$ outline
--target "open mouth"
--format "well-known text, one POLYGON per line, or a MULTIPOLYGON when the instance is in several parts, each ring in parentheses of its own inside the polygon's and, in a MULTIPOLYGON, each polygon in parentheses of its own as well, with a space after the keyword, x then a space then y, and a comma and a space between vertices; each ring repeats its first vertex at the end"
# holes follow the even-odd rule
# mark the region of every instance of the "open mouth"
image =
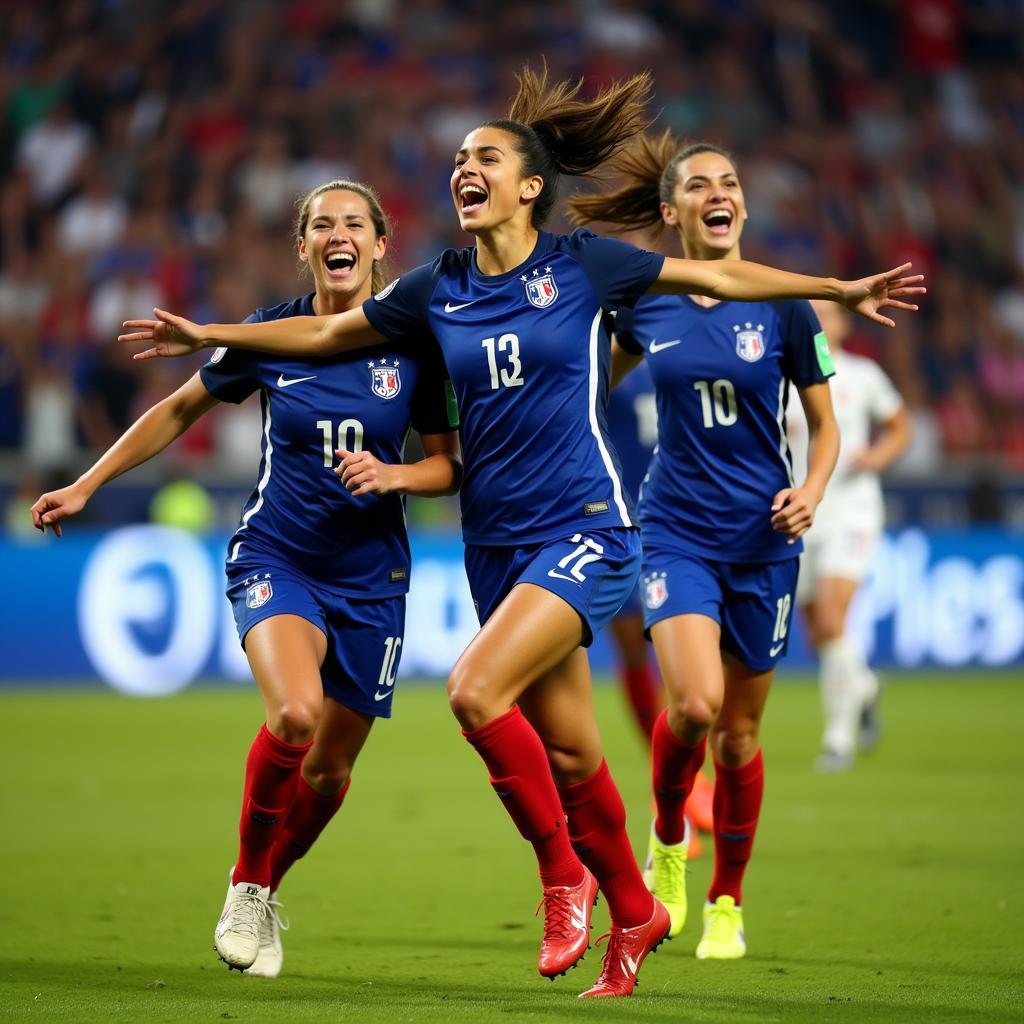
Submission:
POLYGON ((351 273, 355 266, 356 261, 354 254, 347 252, 333 252, 325 258, 325 266, 329 274, 333 277, 341 277, 346 276, 351 273))
POLYGON ((460 187, 459 192, 460 211, 464 214, 468 214, 479 210, 487 200, 488 196, 485 190, 476 185, 467 183, 460 187))
POLYGON ((727 236, 731 228, 734 219, 733 212, 724 208, 717 208, 704 215, 703 222, 712 235, 721 236, 727 236))

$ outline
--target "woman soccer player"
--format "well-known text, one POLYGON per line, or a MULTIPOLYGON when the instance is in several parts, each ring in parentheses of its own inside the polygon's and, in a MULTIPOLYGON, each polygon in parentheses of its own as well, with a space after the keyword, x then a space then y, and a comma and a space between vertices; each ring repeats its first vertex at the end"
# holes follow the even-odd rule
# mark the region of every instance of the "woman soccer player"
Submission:
MULTIPOLYGON (((608 436, 619 458, 624 489, 636 501, 657 441, 657 416, 654 386, 647 366, 640 364, 610 393, 607 410, 608 436)), ((649 645, 645 636, 642 605, 639 588, 635 588, 609 624, 608 630, 616 651, 619 680, 633 715, 646 741, 650 744, 656 719, 664 706, 664 688, 652 668, 649 645)), ((685 816, 693 827, 688 833, 688 855, 691 859, 700 855, 701 847, 698 831, 712 832, 712 783, 702 771, 697 775, 685 808, 685 816)))
POLYGON ((122 340, 155 342, 136 358, 180 355, 210 344, 321 356, 400 339, 438 339, 459 401, 465 468, 461 496, 467 572, 483 626, 450 673, 448 698, 465 736, 483 758, 498 797, 538 856, 546 915, 538 969, 551 978, 575 965, 589 946, 590 908, 600 886, 608 901, 612 926, 600 978, 583 996, 629 995, 644 957, 667 935, 669 913, 647 893, 628 842, 621 799, 605 765, 592 708, 586 646, 624 601, 635 582, 640 560, 639 541, 605 437, 604 413, 610 345, 607 312, 631 304, 646 291, 697 292, 739 299, 797 295, 831 296, 875 318, 910 286, 901 269, 853 283, 798 276, 736 261, 715 264, 673 260, 583 231, 565 237, 540 230, 555 203, 558 175, 591 172, 642 129, 649 84, 646 74, 610 86, 590 101, 577 100, 578 87, 524 70, 508 118, 489 122, 469 133, 456 156, 450 189, 462 228, 476 237, 475 247, 452 251, 396 280, 359 309, 326 318, 302 318, 265 324, 200 326, 160 310, 155 320, 128 321, 122 340))
MULTIPOLYGON (((346 798, 352 768, 376 718, 389 716, 402 641, 410 559, 401 494, 440 495, 456 491, 460 473, 457 436, 449 419, 444 362, 433 344, 390 344, 373 354, 314 361, 289 351, 276 358, 220 349, 183 387, 148 411, 74 485, 41 496, 32 509, 35 526, 61 532, 60 521, 82 509, 96 488, 158 454, 219 401, 238 402, 260 390, 264 425, 259 480, 229 546, 226 573, 239 636, 264 702, 267 717, 250 749, 246 763, 239 850, 215 936, 216 950, 231 968, 276 977, 282 962, 276 892, 285 873, 309 848, 346 798), (413 465, 397 465, 410 425, 420 431, 426 458, 413 465)), ((380 286, 389 226, 374 192, 358 182, 332 181, 313 190, 301 204, 296 233, 299 259, 313 271, 314 293, 253 314, 247 322, 265 322, 296 315, 330 314, 357 307, 380 286)))
MULTIPOLYGON (((640 501, 645 617, 668 693, 668 707, 655 724, 652 745, 656 814, 650 841, 654 893, 671 911, 671 935, 680 933, 686 916, 684 804, 704 760, 709 731, 716 774, 713 803, 715 871, 704 912, 704 935, 696 950, 699 958, 735 958, 745 954, 740 891, 759 816, 764 774, 757 733, 776 663, 785 651, 800 550, 797 538, 808 529, 837 456, 839 440, 826 379, 833 373, 826 340, 808 303, 792 297, 818 294, 811 282, 787 289, 753 291, 689 288, 694 294, 646 298, 617 314, 614 378, 646 358, 656 386, 660 439, 640 501), (794 484, 784 431, 788 381, 796 383, 811 428, 808 476, 799 487, 794 484)), ((740 268, 740 238, 747 211, 735 165, 724 151, 703 143, 682 149, 667 131, 656 140, 642 135, 612 163, 627 183, 611 194, 575 197, 571 205, 577 222, 602 221, 625 229, 676 228, 688 267, 740 268)), ((917 293, 905 280, 888 294, 917 293)))
MULTIPOLYGON (((811 644, 820 657, 820 688, 825 725, 817 768, 825 772, 845 771, 852 765, 856 747, 869 748, 878 740, 877 706, 879 684, 857 644, 846 638, 846 620, 852 598, 868 573, 885 515, 878 475, 904 450, 910 438, 910 422, 901 398, 883 370, 874 361, 843 351, 842 343, 851 331, 847 312, 833 303, 818 302, 813 305, 829 340, 837 375, 831 386, 842 443, 838 464, 816 513, 814 524, 804 537, 796 599, 806 623, 811 644)), ((807 427, 798 407, 789 422, 789 434, 797 466, 806 451, 807 427)))

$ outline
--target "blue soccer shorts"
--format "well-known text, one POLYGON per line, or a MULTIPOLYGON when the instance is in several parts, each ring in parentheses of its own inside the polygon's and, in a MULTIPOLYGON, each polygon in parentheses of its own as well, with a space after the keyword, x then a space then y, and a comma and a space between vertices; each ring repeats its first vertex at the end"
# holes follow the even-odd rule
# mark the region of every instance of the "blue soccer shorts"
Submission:
POLYGON ((577 611, 583 621, 583 647, 590 647, 595 635, 614 617, 635 587, 641 561, 639 533, 633 528, 597 530, 573 534, 563 539, 519 546, 488 546, 469 544, 465 546, 465 564, 470 588, 481 626, 516 584, 532 583, 557 595, 577 611))
POLYGON ((383 718, 391 717, 393 692, 401 654, 405 620, 405 595, 369 600, 336 594, 287 565, 252 551, 244 563, 227 564, 228 592, 242 646, 249 630, 264 619, 286 613, 304 618, 323 632, 327 639, 327 652, 320 670, 324 693, 355 712, 383 718))
POLYGON ((649 547, 645 549, 641 579, 645 630, 666 619, 685 614, 702 614, 714 620, 721 626, 721 648, 757 672, 770 671, 786 652, 798 573, 799 557, 776 562, 750 564, 721 562, 649 547))

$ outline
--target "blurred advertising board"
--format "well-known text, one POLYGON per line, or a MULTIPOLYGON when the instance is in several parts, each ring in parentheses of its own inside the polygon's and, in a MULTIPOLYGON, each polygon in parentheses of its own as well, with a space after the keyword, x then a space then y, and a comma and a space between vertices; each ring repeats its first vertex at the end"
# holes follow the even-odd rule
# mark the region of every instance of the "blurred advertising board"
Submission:
MULTIPOLYGON (((0 536, 0 684, 67 683, 102 679, 121 692, 142 696, 172 693, 198 678, 248 679, 248 671, 224 592, 222 566, 227 537, 203 538, 163 527, 134 526, 101 532, 72 530, 63 538, 18 539, 0 536)), ((969 667, 1024 666, 1024 538, 1003 530, 936 532, 907 529, 883 538, 873 575, 857 599, 849 627, 879 667, 969 667)), ((463 572, 461 544, 455 539, 413 535, 414 566, 400 670, 401 676, 444 676, 476 630, 476 617, 463 572)), ((798 622, 794 624, 786 668, 799 669, 812 665, 798 622)), ((595 671, 608 671, 613 661, 604 636, 591 649, 595 671)))

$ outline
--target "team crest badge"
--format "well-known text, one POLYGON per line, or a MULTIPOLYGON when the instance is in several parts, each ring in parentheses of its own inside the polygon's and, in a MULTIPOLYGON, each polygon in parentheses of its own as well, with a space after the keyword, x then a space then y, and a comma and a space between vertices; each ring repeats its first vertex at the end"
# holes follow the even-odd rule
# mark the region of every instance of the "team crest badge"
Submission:
POLYGON ((386 359, 382 359, 377 363, 371 362, 367 364, 372 376, 371 390, 373 394, 382 399, 391 399, 398 395, 401 389, 401 382, 399 370, 399 360, 395 359, 389 365, 386 359))
POLYGON ((538 308, 545 308, 554 303, 558 296, 558 289, 549 266, 542 276, 523 278, 527 297, 531 304, 538 308))
POLYGON ((661 607, 667 599, 668 595, 666 576, 664 572, 659 573, 655 572, 644 578, 645 596, 646 607, 650 610, 655 610, 661 607))
POLYGON ((246 598, 247 607, 251 609, 255 609, 259 608, 269 601, 273 594, 272 585, 269 579, 259 580, 247 587, 246 598))
POLYGON ((760 324, 755 325, 747 321, 742 327, 734 324, 733 329, 736 334, 736 351, 738 356, 748 362, 756 362, 764 355, 766 348, 763 334, 764 326, 760 324))

